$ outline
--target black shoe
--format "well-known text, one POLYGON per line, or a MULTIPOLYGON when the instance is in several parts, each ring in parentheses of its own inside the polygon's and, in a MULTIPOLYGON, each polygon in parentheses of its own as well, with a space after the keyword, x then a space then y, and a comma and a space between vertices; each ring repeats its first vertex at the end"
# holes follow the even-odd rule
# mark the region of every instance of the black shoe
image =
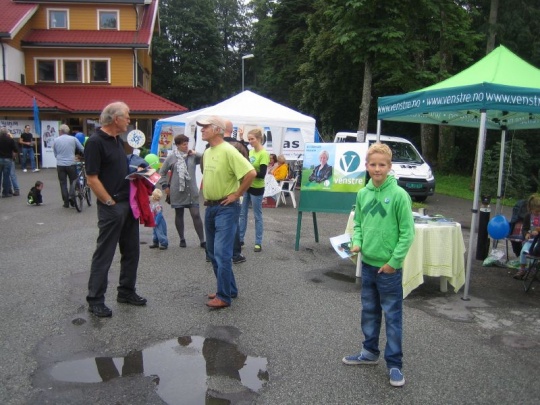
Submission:
POLYGON ((205 249, 206 247, 206 242, 201 242, 200 245, 201 248, 205 249))
POLYGON ((240 246, 244 246, 244 242, 242 240, 240 243, 240 246))
POLYGON ((112 310, 105 305, 105 304, 102 303, 100 304, 89 305, 88 309, 94 316, 101 317, 111 317, 112 315, 112 310))
POLYGON ((134 292, 127 296, 122 296, 118 295, 117 298, 117 302, 122 303, 124 303, 139 306, 146 305, 147 301, 147 300, 134 292))
POLYGON ((75 207, 75 203, 74 199, 70 198, 69 200, 69 204, 71 207, 75 207))
POLYGON ((13 194, 13 196, 20 196, 20 191, 19 190, 15 190, 13 194))
POLYGON ((149 246, 150 249, 154 249, 159 248, 159 245, 157 244, 153 244, 149 246))
POLYGON ((160 245, 159 250, 167 250, 168 247, 166 246, 161 246, 160 245))
POLYGON ((64 209, 65 208, 69 208, 69 204, 63 204, 64 209))
POLYGON ((232 260, 233 264, 237 264, 242 263, 247 261, 246 257, 240 254, 239 255, 233 258, 232 260))
POLYGON ((185 248, 187 245, 185 239, 183 239, 180 241, 180 245, 179 246, 183 248, 185 248))

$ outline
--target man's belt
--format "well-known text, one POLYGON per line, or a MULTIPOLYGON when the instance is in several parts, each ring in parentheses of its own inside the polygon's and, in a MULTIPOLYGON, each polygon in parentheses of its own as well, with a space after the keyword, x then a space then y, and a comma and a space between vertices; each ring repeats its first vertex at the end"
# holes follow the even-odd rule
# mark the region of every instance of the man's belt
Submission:
POLYGON ((213 206, 222 205, 220 204, 228 198, 226 197, 218 200, 205 200, 204 202, 204 206, 213 206))

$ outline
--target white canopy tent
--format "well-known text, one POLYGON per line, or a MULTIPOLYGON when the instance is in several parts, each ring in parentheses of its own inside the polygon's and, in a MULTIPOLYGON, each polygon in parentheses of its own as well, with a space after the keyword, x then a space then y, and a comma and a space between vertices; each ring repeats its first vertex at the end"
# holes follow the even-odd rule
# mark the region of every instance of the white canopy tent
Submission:
POLYGON ((157 121, 152 142, 151 153, 163 156, 163 151, 172 149, 172 139, 180 133, 190 137, 196 150, 202 152, 206 143, 197 138, 196 121, 209 116, 216 115, 231 120, 237 137, 246 136, 248 131, 255 127, 261 127, 265 129, 265 147, 269 152, 278 155, 283 153, 288 160, 296 160, 303 152, 305 142, 318 142, 318 138, 314 118, 305 115, 247 90, 215 105, 199 110, 189 112, 157 121))

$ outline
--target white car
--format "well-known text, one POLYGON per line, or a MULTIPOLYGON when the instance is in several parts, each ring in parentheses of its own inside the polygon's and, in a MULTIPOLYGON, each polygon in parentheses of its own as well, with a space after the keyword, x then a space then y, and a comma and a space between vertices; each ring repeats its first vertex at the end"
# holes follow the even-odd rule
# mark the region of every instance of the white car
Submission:
MULTIPOLYGON (((419 201, 425 201, 427 197, 433 195, 435 190, 435 180, 432 170, 412 143, 404 138, 392 136, 380 135, 380 141, 388 145, 391 149, 393 154, 392 163, 392 173, 397 180, 399 185, 405 189, 414 200, 419 201)), ((335 137, 334 142, 357 142, 357 134, 350 132, 338 132, 335 137)), ((376 141, 378 135, 372 134, 367 134, 364 140, 370 145, 376 141)))

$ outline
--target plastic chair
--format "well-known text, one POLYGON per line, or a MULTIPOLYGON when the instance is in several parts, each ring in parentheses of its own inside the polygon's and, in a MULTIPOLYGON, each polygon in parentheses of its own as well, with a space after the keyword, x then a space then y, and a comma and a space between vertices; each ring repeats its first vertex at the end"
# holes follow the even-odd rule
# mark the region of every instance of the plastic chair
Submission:
POLYGON ((286 205, 286 196, 289 195, 291 199, 294 208, 296 208, 296 203, 295 196, 294 192, 298 178, 298 176, 295 178, 279 182, 281 190, 276 200, 276 208, 279 206, 280 200, 286 205))

